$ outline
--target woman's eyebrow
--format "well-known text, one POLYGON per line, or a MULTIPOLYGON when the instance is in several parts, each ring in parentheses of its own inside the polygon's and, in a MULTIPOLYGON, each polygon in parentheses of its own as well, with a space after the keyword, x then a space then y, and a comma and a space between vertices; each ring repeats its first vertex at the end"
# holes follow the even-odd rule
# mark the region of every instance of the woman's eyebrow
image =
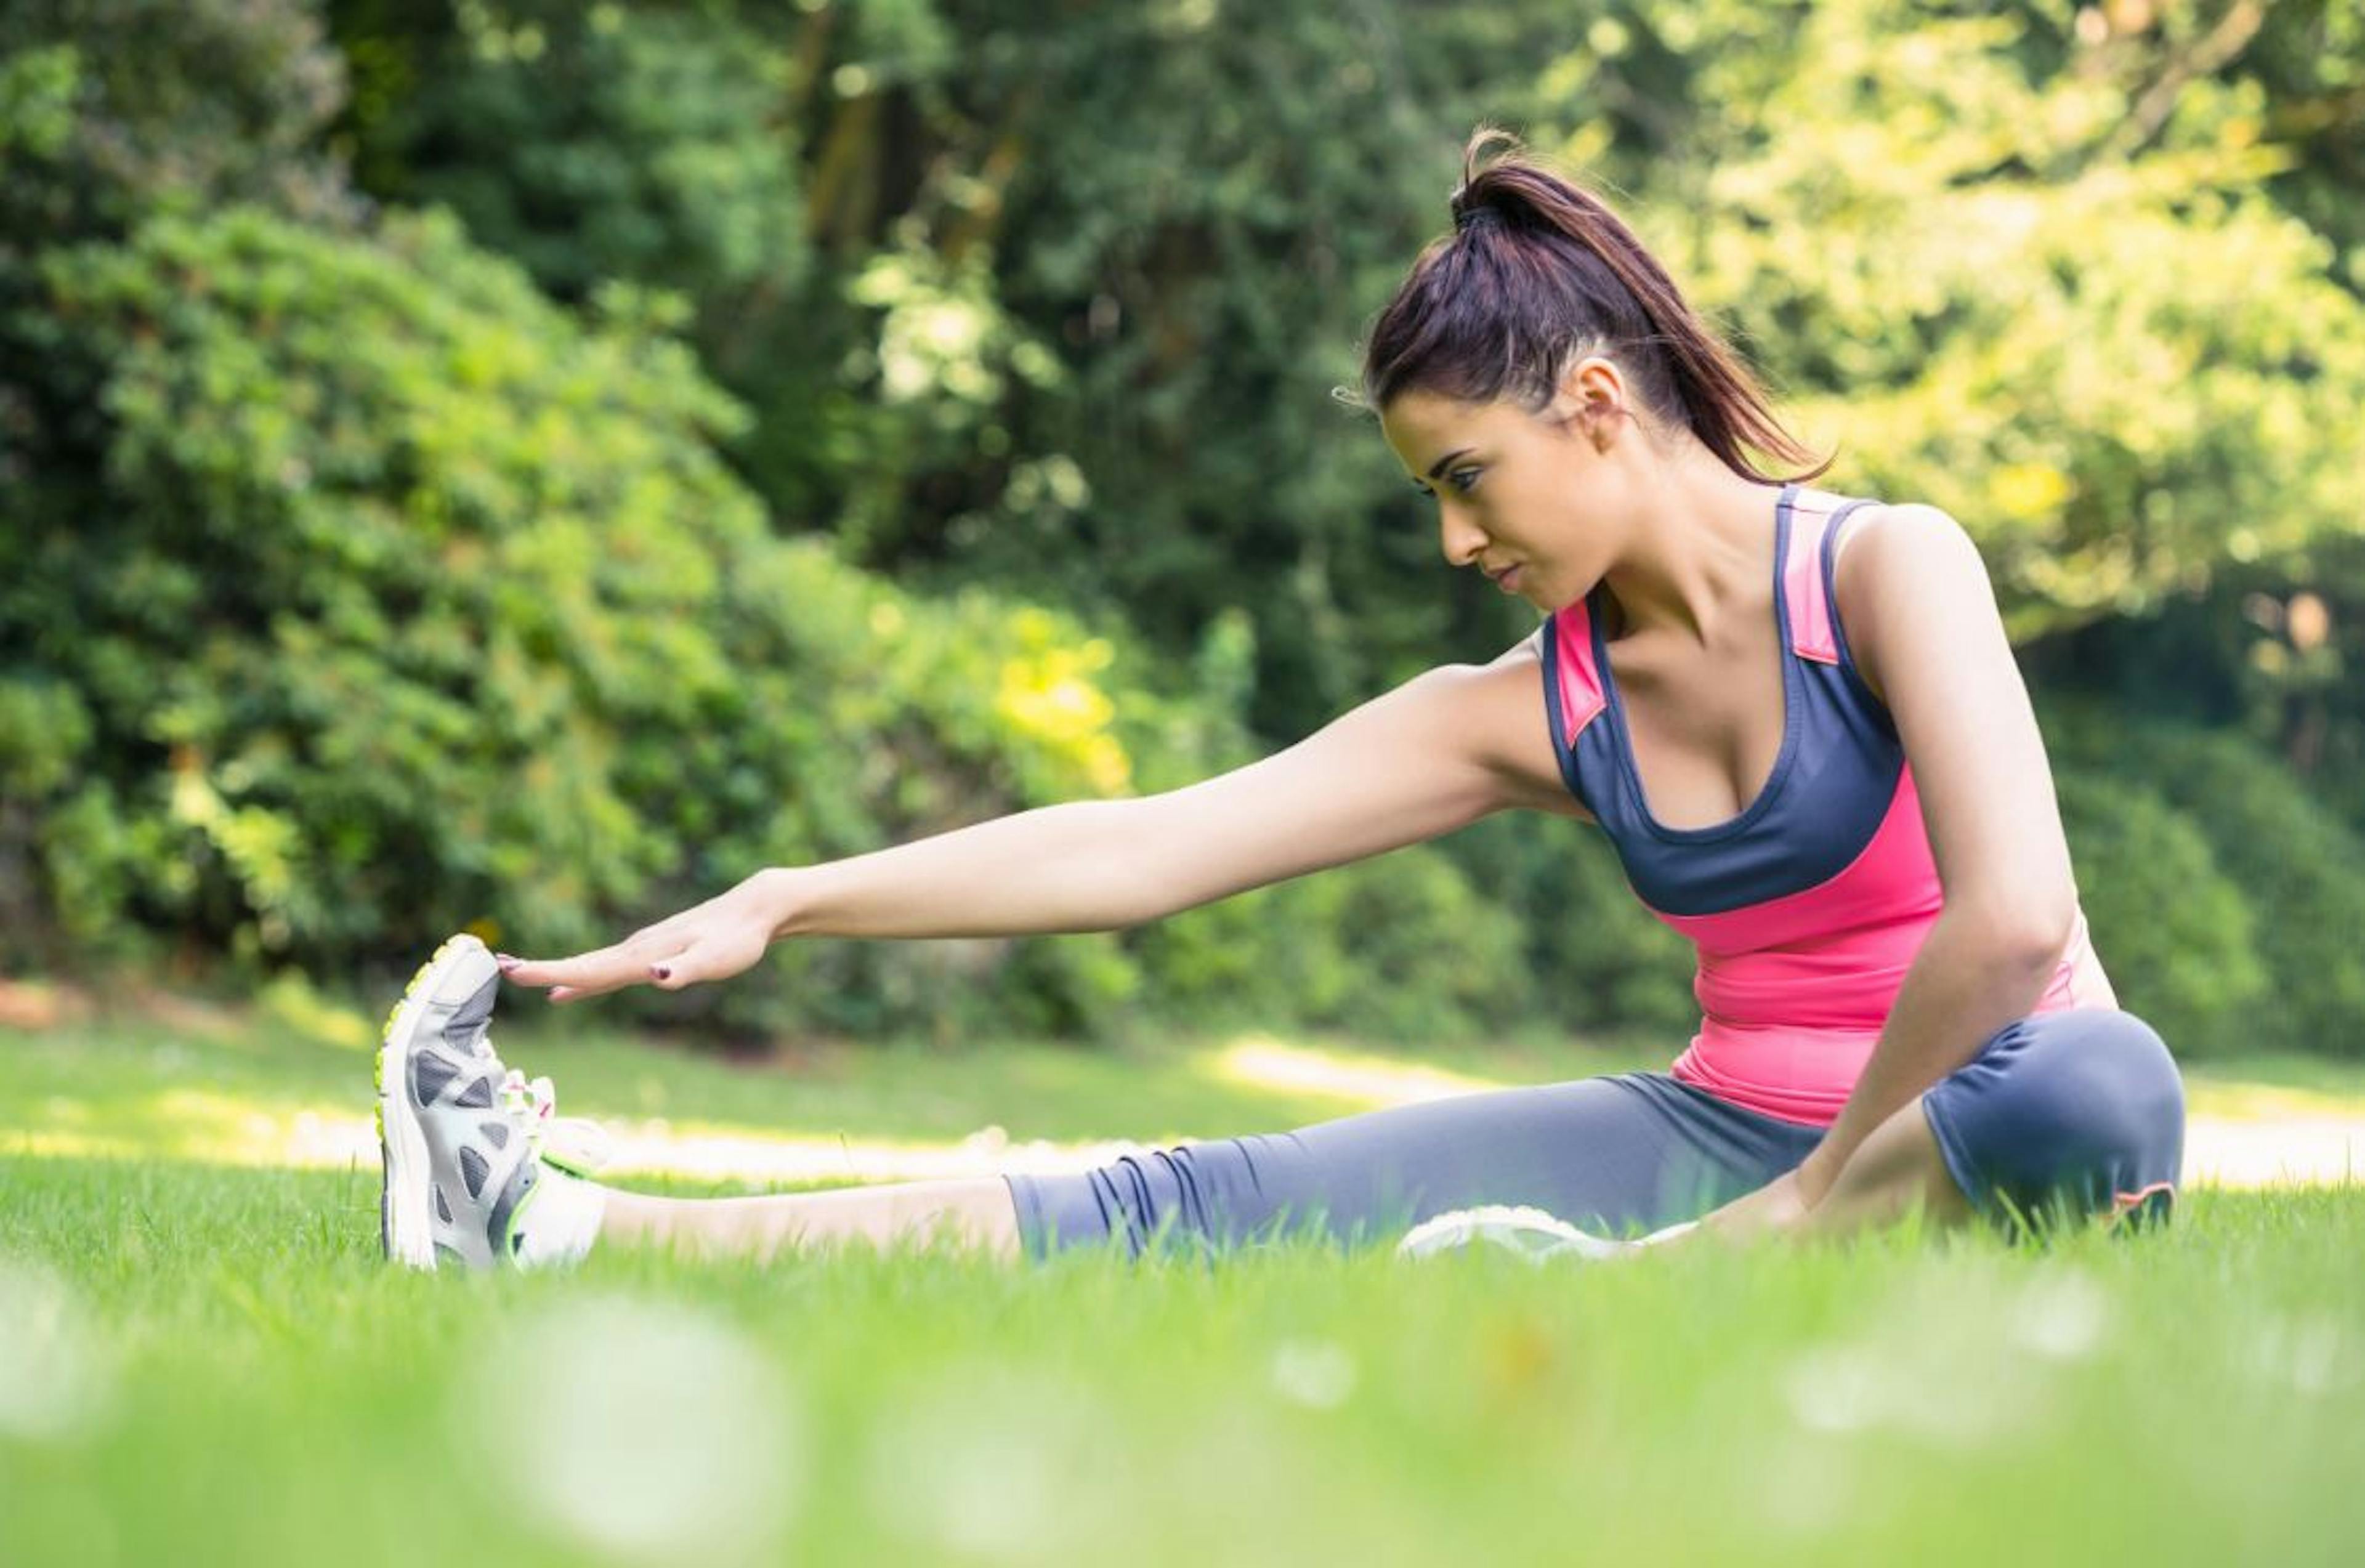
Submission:
MULTIPOLYGON (((1454 460, 1470 453, 1475 449, 1467 446, 1452 451, 1440 458, 1428 469, 1427 477, 1433 480, 1454 460)), ((1427 493, 1428 487, 1421 478, 1414 478, 1409 481, 1417 491, 1427 493)))

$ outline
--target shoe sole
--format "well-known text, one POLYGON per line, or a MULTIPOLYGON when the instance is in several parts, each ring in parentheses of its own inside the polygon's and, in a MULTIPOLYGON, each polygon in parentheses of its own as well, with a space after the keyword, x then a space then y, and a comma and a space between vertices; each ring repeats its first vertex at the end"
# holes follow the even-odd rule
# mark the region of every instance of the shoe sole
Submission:
POLYGON ((1571 1254, 1592 1260, 1615 1256, 1626 1249, 1618 1243, 1588 1234, 1544 1211, 1529 1206, 1486 1205, 1437 1215, 1408 1231, 1397 1244, 1398 1256, 1422 1258, 1486 1244, 1540 1263, 1551 1258, 1571 1254), (1550 1245, 1531 1248, 1515 1240, 1514 1237, 1547 1236, 1553 1238, 1550 1245))
POLYGON ((427 1195, 430 1163, 423 1129, 410 1101, 409 1060, 413 1038, 423 1010, 434 1000, 443 980, 473 958, 492 961, 480 940, 463 934, 446 940, 415 973, 384 1025, 374 1074, 377 1098, 376 1120, 382 1156, 381 1245, 387 1260, 432 1272, 438 1264, 427 1195))

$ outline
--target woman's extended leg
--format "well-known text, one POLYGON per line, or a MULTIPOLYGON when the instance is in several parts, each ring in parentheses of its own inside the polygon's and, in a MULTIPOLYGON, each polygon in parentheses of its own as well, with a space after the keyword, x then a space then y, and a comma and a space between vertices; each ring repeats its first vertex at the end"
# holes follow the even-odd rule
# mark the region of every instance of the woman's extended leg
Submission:
POLYGON ((1270 1238, 1296 1226, 1345 1241, 1384 1241, 1440 1211, 1483 1204, 1532 1204, 1614 1234, 1663 1224, 1761 1183, 1802 1157, 1813 1132, 1726 1104, 1660 1074, 1631 1074, 1462 1096, 1345 1117, 1289 1132, 1190 1144, 1128 1156, 1093 1171, 875 1186, 833 1192, 714 1200, 655 1198, 608 1189, 601 1243, 667 1245, 702 1256, 770 1256, 782 1249, 844 1241, 942 1240, 1007 1257, 1122 1239, 1138 1252, 1162 1231, 1191 1245, 1222 1246, 1270 1238))
MULTIPOLYGON (((2162 1207, 2180 1147, 2181 1101, 2172 1065, 2152 1034, 2131 1015, 2100 1011, 2023 1020, 1938 1090, 1899 1110, 1859 1146, 1799 1232, 1830 1237, 1890 1225, 1916 1211, 1939 1226, 1961 1225, 1985 1209, 2001 1218, 2064 1195, 2083 1210, 2114 1214, 2139 1202, 2162 1207), (1952 1162, 1935 1127, 1945 1126, 1956 1145, 1952 1162)), ((1554 1204, 1601 1224, 1634 1170, 1649 1165, 1653 1190, 1634 1196, 1682 1206, 1666 1173, 1677 1161, 1656 1136, 1635 1145, 1631 1104, 1599 1080, 1588 1090, 1571 1084, 1485 1095, 1342 1120, 1289 1135, 1184 1147, 1054 1182, 1141 1229, 1179 1220, 1233 1236, 1280 1216, 1284 1199, 1326 1200, 1334 1234, 1351 1215, 1373 1214, 1389 1198, 1411 1219, 1457 1201, 1554 1204), (1549 1164, 1595 1172, 1589 1194, 1541 1191, 1535 1148, 1554 1146, 1549 1164), (1224 1189, 1231 1173, 1246 1173, 1259 1201, 1247 1212, 1224 1189), (1162 1215, 1154 1191, 1163 1174, 1172 1193, 1162 1215), (1223 1198, 1233 1212, 1209 1212, 1223 1198)), ((835 1240, 941 1240, 1013 1258, 1022 1249, 1019 1210, 1003 1177, 721 1200, 675 1200, 610 1191, 602 1240, 674 1245, 704 1255, 755 1254, 835 1240)))
MULTIPOLYGON (((1467 1096, 1351 1117, 1286 1134, 1182 1146, 1073 1176, 918 1182, 825 1193, 717 1200, 671 1200, 610 1192, 603 1240, 672 1244, 702 1253, 769 1255, 779 1249, 838 1240, 941 1239, 1005 1256, 1124 1233, 1138 1248, 1162 1227, 1220 1242, 1250 1238, 1300 1217, 1343 1239, 1363 1238, 1464 1204, 1525 1202, 1610 1231, 1688 1214, 1794 1166, 1815 1135, 1722 1103, 1653 1073, 1467 1096)), ((2024 1019, 2000 1033, 1973 1061, 1882 1124, 1854 1153, 1799 1233, 1833 1236, 1891 1224, 1913 1211, 1945 1226, 1983 1214, 2010 1221, 2062 1200, 2089 1214, 2165 1207, 2180 1150, 2183 1101, 2173 1064, 2151 1030, 2124 1012, 2088 1010, 2024 1019)))
POLYGON ((769 1256, 782 1249, 841 1241, 944 1240, 1005 1257, 1122 1238, 1138 1252, 1162 1230, 1195 1245, 1226 1245, 1271 1238, 1295 1225, 1348 1241, 1386 1240, 1430 1214, 1475 1204, 1532 1204, 1614 1232, 1658 1224, 1770 1179, 1811 1147, 1812 1134, 1726 1104, 1657 1074, 1634 1074, 1469 1095, 1349 1116, 1287 1133, 1202 1142, 1127 1156, 1094 1171, 875 1186, 831 1192, 714 1200, 656 1198, 609 1189, 600 1242, 666 1245, 705 1256, 769 1256))
POLYGON ((811 1193, 716 1199, 674 1199, 607 1190, 601 1244, 645 1244, 669 1247, 694 1256, 771 1256, 781 1249, 855 1239, 882 1246, 909 1240, 947 1242, 1002 1257, 1017 1256, 1020 1232, 1009 1184, 1001 1177, 942 1180, 811 1193))
POLYGON ((1029 1255, 1120 1239, 1136 1253, 1161 1240, 1195 1249, 1260 1243, 1290 1231, 1310 1231, 1343 1244, 1392 1242, 1415 1224, 1446 1211, 1487 1204, 1530 1205, 1608 1236, 1648 1229, 1696 1215, 1791 1169, 1816 1142, 1816 1129, 1764 1116, 1656 1073, 1634 1073, 1454 1097, 1336 1119, 1287 1133, 1209 1141, 1125 1158, 1088 1173, 1011 1177, 1023 1247, 1029 1255))

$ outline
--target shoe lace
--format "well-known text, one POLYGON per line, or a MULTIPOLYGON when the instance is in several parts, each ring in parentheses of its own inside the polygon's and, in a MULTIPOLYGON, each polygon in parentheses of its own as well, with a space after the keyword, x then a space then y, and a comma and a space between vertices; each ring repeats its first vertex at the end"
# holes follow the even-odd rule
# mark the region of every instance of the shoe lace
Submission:
POLYGON ((576 1175, 588 1176, 603 1167, 612 1156, 611 1141, 604 1127, 588 1119, 555 1115, 555 1090, 547 1075, 527 1080, 518 1069, 510 1068, 497 1092, 502 1110, 523 1128, 530 1151, 549 1163, 576 1175))

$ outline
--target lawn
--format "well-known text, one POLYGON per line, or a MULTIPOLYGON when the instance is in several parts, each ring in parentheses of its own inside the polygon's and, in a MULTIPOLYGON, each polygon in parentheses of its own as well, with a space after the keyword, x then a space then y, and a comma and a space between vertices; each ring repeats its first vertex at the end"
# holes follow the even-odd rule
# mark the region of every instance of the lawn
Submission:
MULTIPOLYGON (((1416 1266, 1296 1246, 1200 1264, 1080 1256, 1014 1270, 956 1255, 845 1253, 754 1269, 604 1252, 572 1275, 474 1279, 394 1273, 376 1259, 375 1164, 353 1161, 350 1126, 367 1122, 368 1031, 333 1005, 298 994, 253 1009, 105 1018, 0 1037, 0 1563, 1136 1562, 2354 1562, 2365 1523, 2354 1458, 2365 1416, 2365 1206, 2356 1191, 2195 1192, 2168 1233, 2016 1250, 1989 1238, 1891 1234, 1853 1247, 1671 1254, 1617 1268, 1538 1270, 1493 1255, 1416 1266)), ((1275 1127, 1418 1092, 1632 1066, 1637 1051, 1527 1045, 1404 1056, 1320 1041, 1175 1041, 1126 1052, 817 1048, 736 1069, 591 1032, 508 1032, 503 1048, 560 1083, 564 1109, 635 1121, 651 1150, 712 1135, 750 1148, 947 1148, 995 1126, 1014 1148, 1275 1127)), ((2194 1105, 2365 1104, 2354 1071, 2271 1063, 2251 1075, 2194 1075, 2194 1105)), ((635 1182, 712 1192, 751 1184, 654 1159, 635 1182)))

